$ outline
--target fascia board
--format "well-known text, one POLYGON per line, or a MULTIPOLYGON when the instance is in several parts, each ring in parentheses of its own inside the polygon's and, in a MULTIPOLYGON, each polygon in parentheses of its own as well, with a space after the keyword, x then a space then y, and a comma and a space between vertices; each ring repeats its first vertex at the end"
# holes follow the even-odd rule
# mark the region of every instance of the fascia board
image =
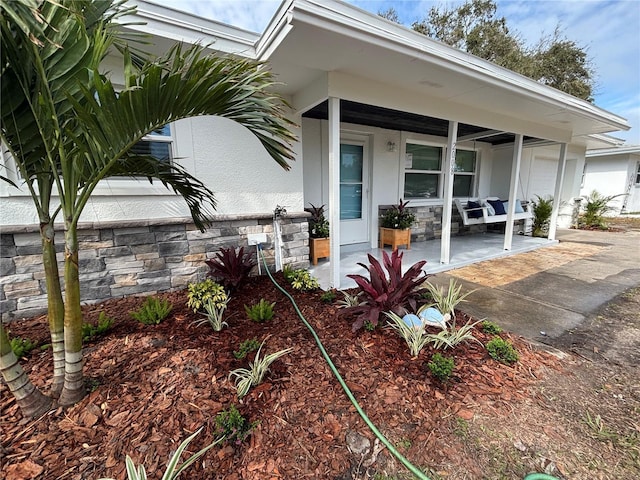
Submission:
POLYGON ((289 12, 294 0, 284 0, 270 21, 262 35, 255 44, 256 58, 261 61, 268 60, 271 54, 277 47, 291 29, 291 16, 289 12))
POLYGON ((205 45, 211 45, 215 50, 215 43, 221 40, 226 40, 236 47, 234 53, 239 53, 251 58, 255 58, 255 45, 260 38, 259 34, 211 20, 206 19, 184 12, 150 2, 138 0, 132 3, 137 7, 135 15, 125 17, 123 24, 132 21, 143 21, 144 25, 127 25, 127 28, 160 37, 192 44, 197 43, 205 45))
POLYGON ((586 151, 586 157, 596 157, 608 155, 636 154, 640 154, 640 145, 631 145, 629 146, 588 150, 586 151))
POLYGON ((611 126, 613 130, 628 130, 632 128, 624 118, 570 95, 467 53, 456 49, 365 11, 340 2, 329 0, 297 0, 290 3, 288 22, 292 24, 299 22, 352 38, 364 41, 400 54, 411 56, 420 60, 442 66, 454 72, 473 77, 489 84, 569 112, 569 113, 605 123, 611 126))

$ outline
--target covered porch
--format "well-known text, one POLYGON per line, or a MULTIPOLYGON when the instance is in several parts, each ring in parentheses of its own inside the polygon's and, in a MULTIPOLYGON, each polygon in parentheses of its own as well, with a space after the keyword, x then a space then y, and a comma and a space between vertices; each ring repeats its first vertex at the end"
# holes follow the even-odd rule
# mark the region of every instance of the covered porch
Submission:
MULTIPOLYGON (((413 242, 410 250, 400 249, 403 254, 403 271, 420 260, 428 260, 423 270, 427 273, 433 274, 462 267, 474 263, 526 252, 556 244, 557 240, 521 235, 513 235, 511 241, 511 250, 504 250, 504 235, 497 233, 478 233, 480 234, 451 237, 451 260, 447 265, 440 262, 440 241, 431 241, 413 242)), ((340 284, 334 286, 341 289, 356 287, 354 281, 346 276, 350 274, 362 274, 367 276, 366 272, 358 263, 368 264, 367 253, 382 261, 383 256, 382 249, 342 246, 340 253, 340 260, 337 267, 340 277, 340 284)), ((330 259, 321 261, 315 266, 311 266, 310 273, 319 280, 322 288, 327 289, 332 287, 332 273, 335 266, 330 259)), ((385 251, 391 255, 391 248, 387 247, 385 251)))
MULTIPOLYGON (((414 232, 410 255, 428 259, 428 268, 439 271, 517 251, 520 244, 553 242, 562 202, 567 203, 576 195, 589 136, 625 127, 624 120, 581 100, 447 46, 384 19, 341 2, 310 0, 284 3, 255 50, 259 59, 268 61, 281 83, 275 88, 289 99, 293 118, 300 127, 300 151, 303 205, 323 205, 330 224, 330 253, 333 260, 313 270, 325 286, 342 287, 349 270, 366 257, 365 251, 377 252, 380 210, 403 199, 428 221, 414 232), (460 230, 452 200, 469 199, 495 197, 505 202, 506 216, 504 235, 484 234, 456 237, 460 230), (554 196, 548 239, 526 238, 514 235, 515 206, 517 202, 535 200, 536 196, 554 196), (477 246, 459 246, 459 242, 473 243, 477 246), (425 238, 439 241, 417 243, 425 238), (357 250, 361 257, 350 257, 357 250)), ((405 263, 413 264, 408 254, 405 263)))

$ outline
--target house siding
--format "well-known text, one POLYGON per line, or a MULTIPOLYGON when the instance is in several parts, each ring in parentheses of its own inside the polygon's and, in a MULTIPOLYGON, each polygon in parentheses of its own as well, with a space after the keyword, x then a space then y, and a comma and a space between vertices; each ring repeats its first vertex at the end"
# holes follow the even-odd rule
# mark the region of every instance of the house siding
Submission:
MULTIPOLYGON (((222 247, 247 246, 247 234, 267 233, 268 242, 264 250, 267 263, 273 269, 275 262, 272 214, 225 216, 215 220, 205 232, 198 231, 189 219, 137 221, 82 225, 78 231, 81 302, 92 303, 129 295, 148 295, 160 292, 183 289, 190 283, 204 280, 208 271, 205 261, 213 256, 222 247)), ((47 313, 47 300, 44 271, 42 264, 40 236, 34 225, 4 228, 0 239, 0 316, 4 322, 47 313)), ((288 214, 282 221, 282 250, 283 264, 296 268, 308 268, 309 247, 307 213, 288 214)), ((58 232, 58 260, 61 273, 63 268, 62 233, 58 232)))

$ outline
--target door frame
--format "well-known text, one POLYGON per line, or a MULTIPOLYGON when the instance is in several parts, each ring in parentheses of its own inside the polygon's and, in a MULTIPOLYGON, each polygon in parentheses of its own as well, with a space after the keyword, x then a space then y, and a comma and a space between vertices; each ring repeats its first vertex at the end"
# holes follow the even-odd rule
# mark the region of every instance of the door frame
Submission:
POLYGON ((341 219, 341 233, 340 244, 343 245, 371 244, 372 214, 372 160, 371 135, 340 131, 340 145, 346 144, 349 145, 357 145, 363 147, 363 190, 362 220, 366 221, 366 225, 362 230, 365 235, 364 239, 359 239, 355 241, 345 241, 343 222, 341 219))

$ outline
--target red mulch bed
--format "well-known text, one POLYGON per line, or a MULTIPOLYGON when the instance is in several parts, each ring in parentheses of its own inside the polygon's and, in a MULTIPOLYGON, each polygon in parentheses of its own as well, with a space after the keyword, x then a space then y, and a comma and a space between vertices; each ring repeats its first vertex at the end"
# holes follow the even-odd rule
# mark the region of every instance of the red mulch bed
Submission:
MULTIPOLYGON (((149 478, 160 478, 167 461, 180 442, 197 429, 205 427, 188 450, 194 452, 214 440, 216 414, 234 404, 248 420, 260 422, 244 444, 216 446, 184 475, 190 479, 352 478, 364 459, 350 452, 345 437, 350 430, 374 439, 324 362, 313 339, 285 297, 264 277, 253 278, 234 296, 227 311, 230 327, 216 333, 208 327, 191 325, 199 316, 187 309, 185 291, 161 295, 174 303, 172 315, 159 326, 137 324, 128 314, 144 301, 136 296, 84 307, 85 320, 95 322, 101 310, 116 320, 109 334, 85 345, 85 374, 95 389, 74 408, 59 408, 35 420, 24 420, 4 383, 0 390, 2 477, 8 480, 28 478, 96 479, 102 477, 125 478, 124 459, 127 454, 145 465, 149 478), (247 360, 237 360, 232 354, 243 340, 256 337, 260 342, 268 336, 267 353, 293 346, 295 350, 275 363, 265 382, 239 401, 228 375, 232 369, 247 366, 247 360), (248 320, 243 307, 262 298, 277 302, 275 318, 263 325, 248 320)), ((375 425, 412 461, 421 466, 436 466, 443 458, 451 458, 460 439, 451 434, 451 425, 459 418, 470 420, 476 411, 491 412, 499 418, 525 397, 540 365, 556 366, 555 357, 534 350, 523 340, 506 334, 521 353, 521 361, 511 368, 490 359, 484 347, 472 341, 444 353, 455 358, 454 378, 444 386, 432 378, 426 366, 434 350, 427 348, 412 360, 403 341, 389 329, 352 333, 349 320, 337 317, 338 307, 320 302, 320 292, 294 294, 303 314, 315 328, 335 364, 375 425)), ((52 365, 50 350, 35 350, 23 364, 34 382, 46 391, 52 365)), ((48 343, 46 317, 11 324, 12 334, 48 343)), ((382 451, 370 471, 389 461, 390 453, 382 451)), ((474 476, 474 459, 459 459, 468 464, 469 475, 474 476)), ((485 345, 491 337, 475 330, 476 337, 485 345)), ((458 323, 469 319, 459 313, 458 323)))

